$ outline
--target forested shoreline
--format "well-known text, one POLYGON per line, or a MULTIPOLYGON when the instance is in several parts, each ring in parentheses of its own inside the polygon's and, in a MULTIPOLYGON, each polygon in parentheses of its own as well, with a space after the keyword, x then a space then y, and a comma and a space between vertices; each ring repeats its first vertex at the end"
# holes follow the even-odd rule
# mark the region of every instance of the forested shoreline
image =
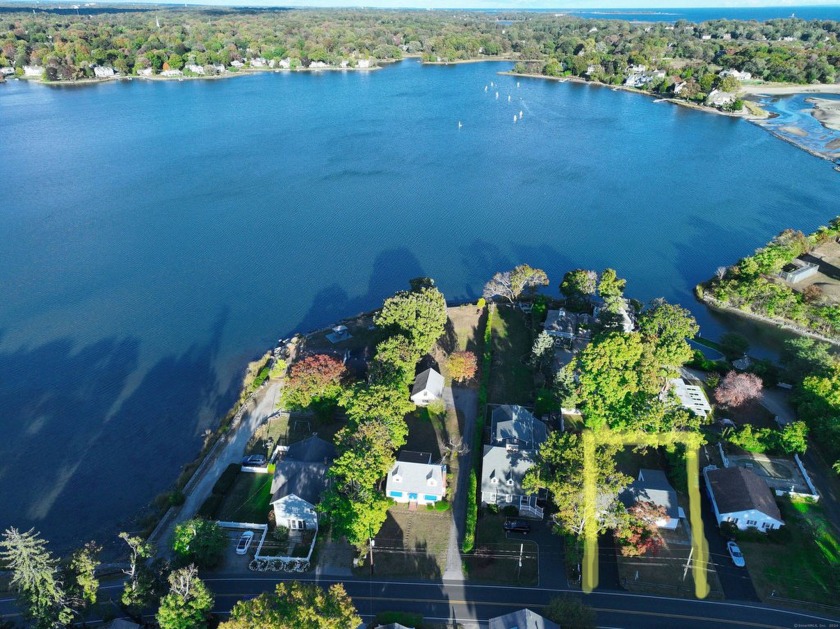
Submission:
POLYGON ((470 60, 512 60, 517 72, 554 77, 575 77, 612 85, 628 84, 651 93, 676 95, 691 102, 706 102, 714 92, 735 93, 743 80, 795 83, 835 83, 840 67, 840 23, 826 20, 778 19, 765 22, 722 20, 693 24, 685 21, 652 23, 591 19, 541 13, 335 9, 331 10, 182 9, 164 8, 117 12, 105 9, 98 13, 39 12, 22 6, 18 12, 8 9, 0 18, 0 66, 1 74, 61 82, 136 76, 218 75, 250 68, 273 69, 365 68, 415 55, 427 62, 443 63, 470 60))

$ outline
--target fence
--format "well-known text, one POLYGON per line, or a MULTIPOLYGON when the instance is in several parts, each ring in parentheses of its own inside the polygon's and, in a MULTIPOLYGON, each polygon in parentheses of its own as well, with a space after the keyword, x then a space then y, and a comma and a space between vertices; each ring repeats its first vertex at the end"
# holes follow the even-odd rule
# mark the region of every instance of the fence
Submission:
POLYGON ((812 496, 808 496, 817 502, 821 498, 818 492, 812 482, 810 477, 800 459, 798 454, 794 454, 794 459, 807 485, 811 491, 812 496))

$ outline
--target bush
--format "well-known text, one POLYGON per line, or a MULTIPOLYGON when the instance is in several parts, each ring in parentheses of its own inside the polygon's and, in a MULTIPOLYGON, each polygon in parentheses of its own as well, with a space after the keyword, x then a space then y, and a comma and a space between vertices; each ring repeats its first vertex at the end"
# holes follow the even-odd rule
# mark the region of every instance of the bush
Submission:
POLYGON ((515 517, 519 515, 519 511, 517 507, 509 505, 502 508, 502 515, 510 517, 515 517))
POLYGON ((434 504, 434 509, 439 512, 447 512, 450 508, 450 503, 445 500, 441 500, 434 504))
POLYGON ((470 473, 468 484, 468 490, 466 507, 465 528, 464 539, 462 545, 462 551, 466 553, 470 552, 474 549, 475 541, 475 532, 477 520, 477 476, 474 468, 470 473))
POLYGON ((224 497, 219 494, 213 493, 206 499, 199 509, 197 513, 198 516, 206 519, 215 519, 224 497))
POLYGON ((199 568, 212 568, 219 564, 228 542, 227 536, 217 522, 200 518, 195 518, 176 525, 173 537, 172 548, 180 563, 184 565, 193 563, 199 568))
POLYGON ((230 489, 234 483, 241 469, 241 464, 230 464, 220 476, 213 488, 212 493, 222 495, 226 494, 230 489))
POLYGON ((590 607, 584 604, 579 598, 574 597, 568 596, 559 596, 550 600, 544 611, 545 617, 561 625, 565 629, 595 629, 596 625, 596 615, 594 610, 590 607))
POLYGON ((185 500, 185 496, 181 490, 177 489, 169 493, 168 499, 170 506, 179 506, 184 504, 185 500))

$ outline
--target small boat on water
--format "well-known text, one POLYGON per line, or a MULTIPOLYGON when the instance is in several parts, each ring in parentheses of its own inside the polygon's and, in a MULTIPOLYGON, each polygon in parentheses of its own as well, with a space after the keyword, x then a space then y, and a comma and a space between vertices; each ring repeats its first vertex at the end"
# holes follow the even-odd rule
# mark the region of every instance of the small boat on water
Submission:
POLYGON ((486 92, 488 91, 488 87, 486 84, 484 90, 486 92))
POLYGON ((498 101, 499 97, 499 92, 496 92, 495 95, 495 96, 498 101))
POLYGON ((511 95, 508 95, 508 102, 511 102, 511 95))
POLYGON ((518 89, 520 86, 520 82, 517 81, 516 85, 518 89))
POLYGON ((462 124, 460 120, 458 123, 458 128, 461 129, 463 125, 462 124))
POLYGON ((513 122, 516 123, 517 121, 517 116, 515 113, 513 117, 513 122))

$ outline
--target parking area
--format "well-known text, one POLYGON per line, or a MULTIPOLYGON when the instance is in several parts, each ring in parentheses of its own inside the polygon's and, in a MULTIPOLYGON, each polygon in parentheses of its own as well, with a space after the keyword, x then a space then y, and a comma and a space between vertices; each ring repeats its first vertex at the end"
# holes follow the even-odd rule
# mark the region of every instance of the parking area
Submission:
POLYGON ((239 526, 229 522, 220 522, 221 525, 227 535, 228 541, 224 554, 223 559, 219 567, 220 570, 234 572, 248 572, 248 565, 254 557, 264 533, 265 528, 239 526), (254 535, 245 554, 241 555, 236 552, 238 543, 246 531, 250 531, 254 535))
POLYGON ((812 493, 804 477, 793 459, 785 457, 776 457, 753 453, 749 453, 742 455, 729 455, 730 466, 736 465, 752 471, 756 474, 774 491, 790 492, 800 494, 808 494, 812 493))

